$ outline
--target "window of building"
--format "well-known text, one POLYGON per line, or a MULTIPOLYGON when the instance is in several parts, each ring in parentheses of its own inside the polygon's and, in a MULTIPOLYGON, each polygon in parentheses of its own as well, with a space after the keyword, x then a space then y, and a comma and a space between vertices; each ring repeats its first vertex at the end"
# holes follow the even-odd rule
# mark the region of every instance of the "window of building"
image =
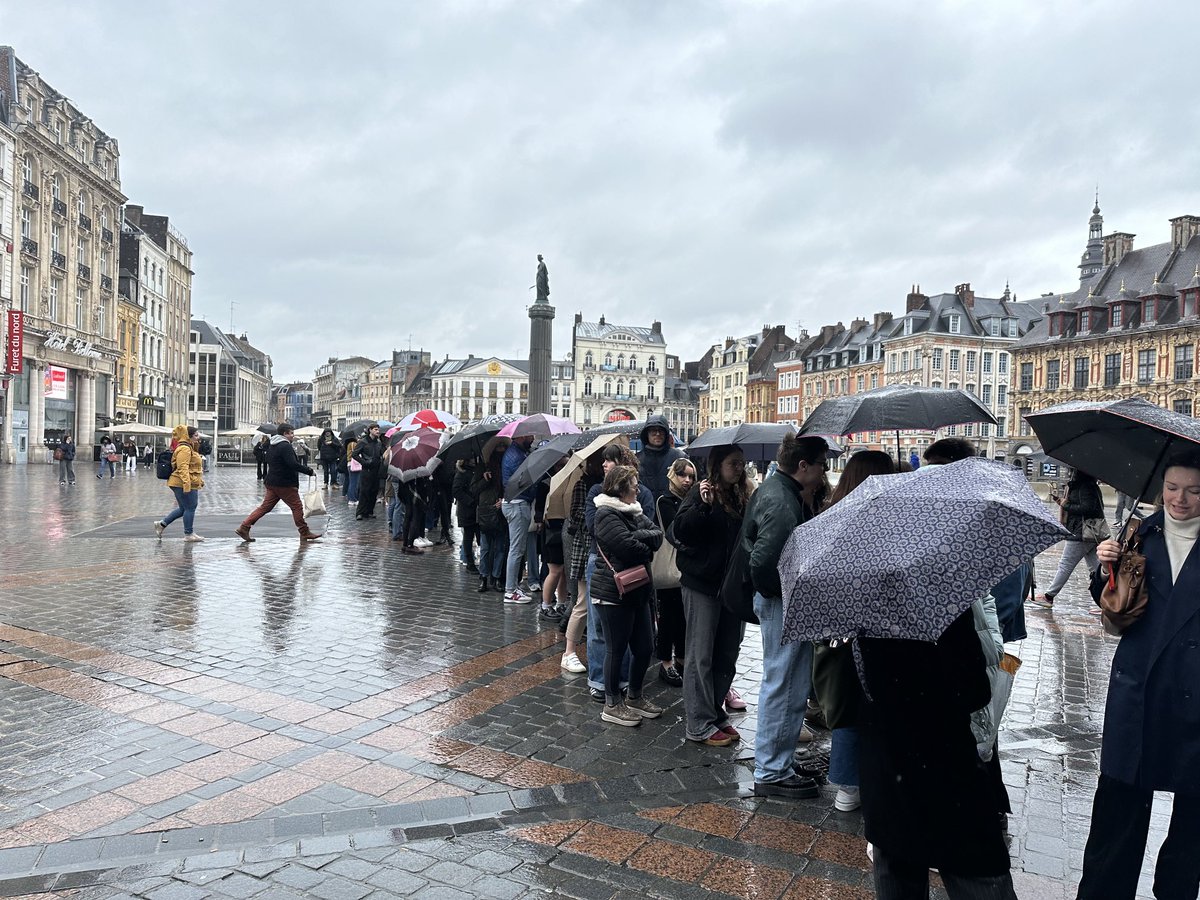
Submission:
POLYGON ((949 370, 952 372, 958 372, 960 369, 960 351, 956 349, 952 349, 949 353, 949 370))
POLYGON ((623 353, 619 353, 616 359, 616 365, 618 370, 624 369, 625 358, 623 353))
POLYGON ((1111 322, 1110 327, 1115 328, 1120 327, 1122 323, 1123 310, 1121 304, 1117 304, 1111 307, 1111 322))
POLYGON ((976 351, 967 351, 966 356, 966 374, 974 374, 976 370, 977 359, 977 355, 976 351))
POLYGON ((51 180, 51 191, 52 199, 57 200, 61 200, 62 187, 61 176, 55 174, 51 180))
POLYGON ((904 318, 903 333, 906 336, 910 336, 913 332, 913 319, 909 317, 904 318))
POLYGON ((943 364, 944 354, 942 348, 936 348, 933 350, 932 365, 933 371, 941 371, 943 368, 943 364))
POLYGON ((1027 391, 1032 390, 1033 374, 1033 362, 1020 363, 1020 379, 1019 383, 1021 391, 1027 391))
POLYGON ((864 375, 858 375, 856 378, 856 391, 861 392, 864 390, 865 380, 864 375))
POLYGON ((1137 379, 1138 383, 1149 383, 1154 380, 1155 372, 1155 361, 1156 352, 1153 350, 1142 350, 1138 352, 1138 358, 1137 379))
POLYGON ((948 331, 952 334, 961 334, 961 316, 957 314, 951 314, 948 318, 948 331))
POLYGON ((1193 401, 1189 399, 1180 399, 1173 402, 1173 411, 1178 414, 1189 416, 1193 416, 1193 401))
POLYGON ((585 353, 584 365, 588 367, 593 367, 593 356, 590 350, 585 353))
POLYGON ((1001 319, 994 318, 989 321, 989 332, 991 336, 1000 336, 1001 330, 1001 319))
POLYGON ((27 208, 22 206, 20 220, 20 234, 23 240, 32 238, 32 212, 27 208))
POLYGON ((907 371, 910 367, 910 355, 908 351, 901 352, 901 371, 907 371))
POLYGON ((870 383, 871 388, 874 389, 878 387, 879 377, 877 373, 873 373, 871 376, 870 383))
POLYGON ((20 271, 19 290, 19 309, 24 312, 29 312, 30 308, 30 288, 32 269, 26 266, 22 266, 20 271))
POLYGON ((1122 358, 1122 353, 1110 353, 1105 355, 1104 370, 1104 387, 1111 387, 1115 386, 1119 383, 1121 378, 1122 358))
POLYGON ((1007 432, 1007 418, 1004 416, 997 416, 996 433, 997 437, 1005 437, 1007 432))
POLYGON ((1006 405, 1007 399, 1007 385, 1002 383, 997 386, 997 406, 1002 408, 1006 405))
MULTIPOLYGON (((993 370, 993 352, 984 352, 982 355, 982 374, 991 374, 993 370)), ((998 320, 994 320, 992 321, 998 324, 998 320)))
POLYGON ((1060 360, 1049 360, 1046 364, 1046 390, 1057 390, 1060 386, 1060 375, 1061 365, 1060 360))
POLYGON ((613 366, 613 357, 610 351, 605 356, 604 366, 611 367, 613 366))
POLYGON ((922 351, 919 349, 914 349, 912 355, 912 365, 914 369, 920 369, 922 362, 922 351))
POLYGON ((49 316, 52 321, 57 321, 58 313, 58 302, 62 284, 61 279, 56 278, 52 278, 50 282, 49 297, 49 316))
POLYGON ((1188 344, 1175 347, 1175 369, 1174 374, 1175 380, 1186 380, 1191 378, 1194 372, 1194 345, 1188 344))
POLYGON ((82 287, 77 287, 75 306, 75 327, 79 330, 83 330, 85 326, 85 319, 86 295, 82 287))
POLYGON ((33 159, 32 155, 27 154, 23 157, 22 164, 22 173, 24 182, 34 184, 34 178, 33 159))
POLYGON ((1142 302, 1142 323, 1151 323, 1155 321, 1155 298, 1148 298, 1142 302))
POLYGON ((613 384, 612 379, 606 378, 604 382, 604 397, 612 397, 612 392, 613 384))
POLYGON ((1073 385, 1074 389, 1079 390, 1086 389, 1089 383, 1090 363, 1088 357, 1077 357, 1074 362, 1074 374, 1073 385))
POLYGON ((990 406, 992 401, 992 384, 984 384, 982 387, 982 392, 981 399, 985 405, 990 406))
POLYGON ((1009 319, 1006 323, 1006 336, 1012 338, 1018 337, 1018 323, 1016 319, 1009 319))
POLYGON ((61 253, 63 242, 63 230, 61 225, 53 225, 51 231, 51 250, 56 253, 61 253))
POLYGON ((1007 353, 1002 352, 998 354, 998 373, 1005 376, 1008 372, 1009 357, 1007 353))
POLYGON ((966 384, 966 391, 974 396, 978 396, 977 386, 974 382, 970 382, 966 384))

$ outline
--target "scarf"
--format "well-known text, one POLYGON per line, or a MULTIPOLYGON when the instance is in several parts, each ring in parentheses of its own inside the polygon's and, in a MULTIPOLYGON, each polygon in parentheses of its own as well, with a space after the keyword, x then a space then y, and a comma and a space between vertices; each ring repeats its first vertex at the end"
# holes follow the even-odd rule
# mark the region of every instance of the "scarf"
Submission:
POLYGON ((1164 512, 1164 534, 1167 546, 1172 573, 1172 583, 1175 583, 1182 568, 1193 548, 1200 532, 1200 516, 1184 521, 1178 521, 1172 518, 1169 512, 1164 512))
POLYGON ((640 515, 643 511, 640 503, 636 502, 628 503, 624 503, 617 498, 606 494, 600 493, 594 499, 594 505, 598 508, 609 508, 623 513, 635 515, 640 515))

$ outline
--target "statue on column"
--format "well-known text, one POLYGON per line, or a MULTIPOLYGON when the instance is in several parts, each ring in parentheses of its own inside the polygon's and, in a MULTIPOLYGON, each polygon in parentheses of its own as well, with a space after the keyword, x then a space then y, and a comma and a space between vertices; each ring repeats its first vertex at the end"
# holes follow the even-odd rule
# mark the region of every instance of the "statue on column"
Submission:
POLYGON ((536 275, 536 303, 541 304, 548 304, 549 292, 548 270, 541 254, 537 254, 538 265, 536 275))

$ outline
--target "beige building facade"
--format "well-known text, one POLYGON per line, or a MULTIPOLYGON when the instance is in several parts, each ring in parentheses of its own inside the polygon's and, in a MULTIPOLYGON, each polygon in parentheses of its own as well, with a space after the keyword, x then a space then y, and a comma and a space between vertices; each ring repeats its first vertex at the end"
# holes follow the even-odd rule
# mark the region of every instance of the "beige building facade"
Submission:
POLYGON ((576 313, 572 336, 572 356, 575 381, 574 390, 573 421, 584 428, 611 422, 643 419, 662 408, 667 346, 660 322, 654 321, 649 328, 609 323, 603 315, 597 322, 584 322, 582 314, 576 313))
POLYGON ((710 352, 708 376, 708 400, 707 427, 723 427, 737 425, 750 421, 748 390, 752 375, 761 374, 770 362, 784 360, 796 341, 785 334, 784 326, 765 325, 760 332, 739 338, 727 337, 723 344, 715 345, 710 352))

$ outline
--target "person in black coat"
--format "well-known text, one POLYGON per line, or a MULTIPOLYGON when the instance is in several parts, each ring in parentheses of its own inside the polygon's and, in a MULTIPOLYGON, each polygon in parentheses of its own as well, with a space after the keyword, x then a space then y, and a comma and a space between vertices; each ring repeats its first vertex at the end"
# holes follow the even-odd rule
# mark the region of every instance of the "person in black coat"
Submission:
POLYGON ((496 448, 485 466, 481 465, 477 467, 469 489, 476 498, 476 521, 479 531, 481 548, 479 565, 480 579, 477 591, 483 593, 490 589, 504 594, 503 572, 507 557, 507 543, 508 527, 500 508, 502 493, 501 467, 505 448, 501 447, 496 448))
MULTIPOLYGON (((1164 478, 1163 509, 1148 518, 1140 527, 1148 600, 1142 615, 1125 628, 1112 660, 1105 711, 1099 775, 1078 900, 1132 900, 1137 891, 1155 791, 1174 793, 1169 833, 1158 854, 1153 886, 1156 899, 1195 898, 1200 890, 1200 586, 1200 453, 1192 451, 1169 456, 1164 478)), ((1096 599, 1120 556, 1120 544, 1110 539, 1099 544, 1098 553, 1103 566, 1091 586, 1096 599)))
POLYGON ((455 467, 452 488, 452 496, 455 503, 457 521, 462 533, 462 539, 460 547, 460 560, 472 574, 480 574, 476 564, 475 550, 478 534, 478 528, 476 520, 477 506, 477 496, 471 492, 470 486, 475 475, 476 457, 469 460, 457 460, 455 467))
POLYGON ((1055 597, 1065 585, 1080 561, 1085 559, 1089 571, 1093 571, 1100 565, 1096 553, 1097 543, 1083 538, 1083 524, 1086 519, 1105 520, 1102 494, 1096 478, 1078 469, 1068 484, 1065 498, 1051 497, 1061 507, 1063 524, 1074 535, 1064 543, 1062 556, 1054 579, 1043 595, 1035 601, 1035 605, 1051 609, 1055 597))
POLYGON ((665 416, 659 414, 648 417, 639 435, 644 447, 637 455, 639 475, 642 484, 648 489, 655 500, 669 492, 668 470, 674 461, 684 456, 683 452, 675 447, 670 427, 665 416))
MULTIPOLYGON (((686 623, 681 586, 665 587, 656 587, 657 610, 656 655, 660 662, 659 679, 676 687, 682 687, 685 663, 686 623)), ((655 501, 658 524, 667 536, 671 523, 683 500, 696 482, 697 472, 695 465, 684 456, 671 463, 667 475, 669 490, 655 501)))
POLYGON ((936 641, 864 639, 858 640, 870 700, 862 708, 860 756, 861 795, 866 837, 873 845, 875 886, 878 897, 928 897, 929 869, 937 868, 951 898, 987 897, 996 900, 1015 900, 1008 853, 990 779, 978 753, 970 725, 971 713, 990 703, 991 692, 983 653, 969 609, 936 641), (911 730, 912 710, 921 710, 921 738, 915 741, 911 730))
POLYGON ((270 437, 264 433, 260 439, 253 447, 253 452, 257 466, 257 480, 264 481, 268 471, 267 454, 270 444, 270 437))
POLYGON ((352 458, 362 466, 359 482, 356 520, 375 518, 375 506, 379 491, 380 478, 383 467, 383 454, 386 449, 381 438, 381 430, 379 424, 372 424, 354 450, 352 458))
POLYGON ((292 446, 293 428, 289 423, 283 423, 278 426, 277 434, 268 439, 269 445, 265 455, 267 470, 265 477, 265 493, 263 501, 241 524, 234 532, 245 542, 253 542, 250 532, 253 525, 282 501, 290 507, 302 542, 317 541, 322 535, 311 532, 304 516, 303 506, 299 493, 299 474, 314 475, 314 470, 299 462, 292 446))
POLYGON ((645 718, 657 718, 664 710, 641 695, 645 674, 652 652, 653 629, 650 610, 652 591, 648 566, 662 541, 662 532, 645 514, 638 500, 638 475, 634 467, 616 466, 606 475, 603 492, 595 498, 596 514, 593 526, 598 556, 590 587, 592 601, 597 607, 606 637, 604 665, 605 704, 601 720, 613 724, 636 727, 645 718), (639 586, 621 591, 614 574, 641 567, 646 580, 639 586), (621 667, 627 649, 632 653, 627 694, 623 699, 620 689, 621 667))
POLYGON ((343 448, 332 429, 325 428, 318 439, 317 446, 317 455, 324 473, 324 487, 338 487, 338 474, 343 448))

